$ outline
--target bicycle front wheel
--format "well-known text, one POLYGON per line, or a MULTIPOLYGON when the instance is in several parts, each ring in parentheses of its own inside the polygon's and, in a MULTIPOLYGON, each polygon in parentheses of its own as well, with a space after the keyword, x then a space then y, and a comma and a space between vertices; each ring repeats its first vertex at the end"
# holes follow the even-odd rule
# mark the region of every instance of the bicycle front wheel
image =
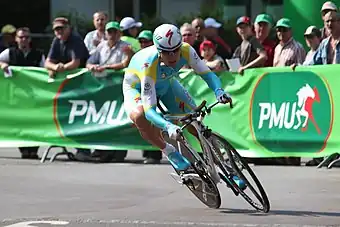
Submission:
MULTIPOLYGON (((270 204, 266 193, 262 185, 255 174, 249 166, 248 164, 231 144, 225 139, 221 136, 216 133, 212 133, 211 138, 211 142, 215 151, 214 150, 214 155, 216 159, 216 164, 218 165, 225 176, 235 175, 242 179, 247 186, 249 190, 243 190, 239 188, 235 182, 231 183, 238 192, 250 205, 256 209, 265 213, 269 212, 270 208, 270 204), (225 161, 222 153, 227 153, 227 158, 225 161), (249 195, 249 192, 254 195, 249 195), (253 201, 257 200, 258 202, 253 201)), ((226 181, 227 179, 221 178, 226 181)), ((225 182, 230 185, 230 183, 225 182)))

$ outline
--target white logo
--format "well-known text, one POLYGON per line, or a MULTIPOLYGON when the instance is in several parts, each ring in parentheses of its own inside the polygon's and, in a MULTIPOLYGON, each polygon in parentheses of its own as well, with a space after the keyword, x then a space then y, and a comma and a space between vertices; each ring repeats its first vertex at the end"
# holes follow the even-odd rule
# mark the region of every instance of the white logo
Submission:
POLYGON ((320 101, 318 92, 316 88, 312 89, 309 84, 307 84, 299 89, 296 94, 297 96, 297 102, 283 102, 280 106, 278 112, 276 103, 272 103, 266 102, 259 103, 260 111, 260 116, 258 124, 258 129, 263 128, 265 122, 269 123, 268 124, 268 128, 270 129, 274 127, 280 128, 292 129, 296 130, 300 128, 306 131, 309 118, 313 123, 319 133, 319 130, 314 118, 312 111, 312 103, 315 101, 319 102, 320 101), (302 117, 306 118, 302 124, 302 117))
POLYGON ((68 100, 72 105, 71 110, 69 115, 68 124, 73 124, 76 118, 77 117, 81 117, 85 116, 84 124, 86 125, 92 123, 98 124, 119 125, 123 125, 130 122, 130 121, 125 112, 123 105, 121 105, 119 111, 118 109, 118 114, 116 114, 117 100, 111 101, 107 101, 102 105, 98 111, 96 106, 95 101, 91 100, 90 101, 84 100, 68 100))
POLYGON ((33 225, 36 224, 46 224, 58 226, 67 225, 70 223, 66 221, 25 221, 27 222, 22 222, 10 225, 4 226, 7 227, 38 227, 38 225, 33 225))

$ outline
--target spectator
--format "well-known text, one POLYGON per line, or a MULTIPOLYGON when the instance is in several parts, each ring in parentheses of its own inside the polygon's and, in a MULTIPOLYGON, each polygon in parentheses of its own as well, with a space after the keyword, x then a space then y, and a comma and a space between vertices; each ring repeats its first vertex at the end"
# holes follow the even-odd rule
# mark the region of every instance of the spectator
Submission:
POLYGON ((330 11, 325 15, 324 20, 326 27, 330 33, 330 35, 325 39, 323 39, 319 47, 316 51, 313 57, 313 60, 309 63, 310 65, 329 64, 339 64, 340 62, 340 47, 339 43, 340 37, 340 13, 338 12, 330 11))
POLYGON ((218 29, 221 28, 222 24, 217 22, 214 18, 208 18, 204 20, 204 29, 203 34, 205 37, 207 39, 213 42, 214 42, 217 47, 216 51, 218 55, 222 57, 224 59, 230 58, 232 55, 232 50, 231 48, 219 35, 218 29))
POLYGON ((298 42, 292 37, 292 32, 291 21, 286 18, 282 18, 277 22, 276 26, 277 36, 279 40, 279 44, 275 48, 274 53, 274 57, 273 66, 277 67, 290 66, 293 64, 302 64, 304 61, 306 53, 302 45, 298 42))
POLYGON ((242 40, 241 45, 237 47, 234 53, 233 58, 239 58, 241 65, 238 72, 243 75, 243 71, 249 68, 259 67, 263 66, 267 58, 267 54, 263 47, 256 38, 253 34, 251 22, 249 17, 243 16, 237 19, 236 25, 236 29, 242 40))
MULTIPOLYGON (((312 60, 308 62, 308 65, 317 65, 324 64, 322 65, 331 64, 340 64, 340 47, 339 43, 340 37, 340 13, 332 10, 325 14, 323 18, 324 20, 325 29, 329 31, 329 36, 322 40, 319 46, 315 52, 312 60)), ((306 163, 306 166, 316 166, 320 164, 323 160, 323 158, 314 158, 306 163)))
MULTIPOLYGON (((45 63, 45 67, 48 70, 50 78, 55 78, 56 73, 79 68, 84 68, 89 55, 88 51, 85 45, 83 40, 80 36, 73 33, 69 23, 68 19, 63 17, 59 17, 54 19, 53 24, 53 28, 55 36, 56 36, 53 40, 45 63)), ((82 161, 90 160, 90 149, 80 149, 78 148, 75 156, 77 160, 82 161)))
POLYGON ((94 52, 96 48, 101 42, 105 40, 105 25, 107 22, 108 17, 107 14, 101 11, 94 13, 93 18, 93 23, 95 27, 96 30, 89 32, 85 37, 84 41, 87 48, 90 54, 90 55, 94 52))
POLYGON ((188 23, 184 23, 180 28, 180 30, 182 37, 183 42, 185 42, 193 46, 195 42, 195 30, 192 26, 192 25, 188 23))
MULTIPOLYGON (((180 30, 182 37, 182 41, 187 43, 194 47, 194 48, 198 54, 198 56, 200 56, 199 45, 198 46, 198 52, 195 48, 195 45, 200 44, 195 38, 196 36, 195 32, 196 32, 192 25, 188 23, 185 23, 181 26, 180 30)), ((186 69, 190 69, 190 66, 187 64, 186 64, 181 68, 186 69)))
POLYGON ((148 30, 144 30, 140 32, 137 38, 138 39, 141 46, 141 49, 144 49, 145 48, 153 45, 153 35, 152 31, 148 30))
POLYGON ((208 40, 204 41, 203 41, 200 46, 200 52, 203 59, 207 66, 213 71, 217 72, 224 71, 226 70, 226 66, 224 61, 221 57, 216 54, 216 47, 214 43, 208 40))
MULTIPOLYGON (((310 49, 306 56, 305 61, 304 59, 303 65, 308 65, 312 64, 314 55, 320 44, 321 40, 321 31, 315 26, 309 26, 306 30, 304 34, 305 40, 307 45, 310 49)), ((297 65, 297 64, 294 64, 291 66, 294 71, 297 65)))
POLYGON ((12 25, 8 24, 8 25, 3 26, 1 30, 2 38, 0 44, 0 52, 1 52, 6 49, 10 47, 12 47, 16 45, 15 39, 16 33, 16 28, 12 25))
MULTIPOLYGON (((102 42, 96 49, 94 53, 88 59, 86 67, 95 73, 95 75, 102 77, 106 77, 106 74, 101 72, 107 69, 116 70, 120 70, 128 66, 129 63, 132 56, 132 52, 129 52, 130 48, 126 48, 130 45, 128 43, 120 39, 120 27, 118 22, 112 21, 107 23, 105 27, 107 40, 102 42)), ((127 152, 126 150, 118 150, 114 151, 110 150, 102 150, 96 149, 91 156, 95 157, 99 156, 100 160, 107 162, 114 158, 119 162, 123 162, 126 156, 127 152)))
POLYGON ((130 45, 127 42, 120 40, 120 27, 118 22, 112 21, 107 23, 105 27, 107 40, 103 41, 96 49, 94 53, 88 59, 86 67, 90 69, 91 71, 100 72, 104 71, 106 69, 119 70, 127 67, 132 56, 131 54, 127 54, 127 47, 130 45))
POLYGON ((56 37, 53 39, 49 53, 45 63, 45 67, 49 70, 50 77, 55 77, 56 72, 60 72, 85 67, 87 60, 89 56, 89 53, 81 37, 72 32, 68 19, 63 17, 59 17, 54 20, 53 25, 53 29, 56 37))
POLYGON ((310 49, 307 54, 304 63, 303 61, 303 65, 311 65, 309 64, 313 61, 313 57, 320 44, 321 40, 321 31, 315 26, 309 26, 306 30, 304 34, 305 40, 307 45, 310 49))
MULTIPOLYGON (((43 67, 45 58, 42 52, 34 48, 31 48, 31 44, 30 29, 26 27, 16 29, 15 43, 16 41, 17 46, 8 48, 1 52, 0 57, 0 63, 1 69, 8 73, 8 66, 26 66, 39 67, 43 67)), ((39 158, 37 154, 39 147, 18 147, 21 153, 21 157, 25 159, 37 159, 39 158)))
MULTIPOLYGON (((333 2, 329 1, 328 1, 324 3, 321 9, 322 20, 325 22, 325 20, 324 18, 327 13, 331 11, 336 12, 338 11, 337 7, 333 2)), ((326 27, 326 25, 324 22, 324 26, 321 30, 321 38, 323 39, 327 38, 330 34, 326 27)))
POLYGON ((204 39, 203 34, 202 35, 204 28, 204 22, 202 18, 195 18, 191 23, 192 26, 195 30, 195 41, 193 45, 193 47, 196 51, 196 53, 198 53, 200 52, 199 49, 201 43, 204 39))
POLYGON ((126 17, 122 19, 120 23, 120 27, 122 31, 123 35, 120 39, 128 43, 132 46, 132 50, 135 52, 136 52, 141 49, 140 43, 139 42, 136 38, 139 32, 138 31, 139 28, 142 27, 142 23, 140 22, 136 22, 134 18, 130 17, 126 17))
POLYGON ((276 42, 270 39, 269 36, 272 25, 272 21, 271 17, 267 14, 260 14, 256 17, 254 25, 255 34, 257 39, 264 48, 267 54, 267 59, 265 63, 264 62, 264 67, 269 67, 273 66, 274 51, 276 44, 276 42))

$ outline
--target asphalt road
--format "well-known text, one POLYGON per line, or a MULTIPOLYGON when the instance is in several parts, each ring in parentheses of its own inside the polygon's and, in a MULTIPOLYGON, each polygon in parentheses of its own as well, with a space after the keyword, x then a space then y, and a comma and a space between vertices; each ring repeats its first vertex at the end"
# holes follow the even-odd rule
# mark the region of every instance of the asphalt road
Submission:
POLYGON ((340 226, 340 171, 337 167, 330 170, 311 167, 291 167, 253 166, 254 170, 262 182, 268 194, 271 204, 271 211, 267 214, 258 213, 240 197, 234 196, 230 190, 223 185, 219 185, 222 197, 222 205, 220 209, 208 209, 189 192, 187 188, 176 183, 168 174, 173 170, 168 164, 154 165, 137 164, 142 155, 137 151, 129 152, 128 158, 129 162, 122 164, 98 164, 61 161, 41 163, 34 160, 20 160, 19 152, 13 149, 0 149, 0 225, 9 227, 38 226, 57 226, 74 227, 79 226, 102 227, 106 226, 125 227, 141 227, 172 226, 176 227, 191 226, 205 227, 210 226, 249 226, 281 226, 285 227, 302 226, 340 226), (58 221, 51 225, 47 221, 58 221))

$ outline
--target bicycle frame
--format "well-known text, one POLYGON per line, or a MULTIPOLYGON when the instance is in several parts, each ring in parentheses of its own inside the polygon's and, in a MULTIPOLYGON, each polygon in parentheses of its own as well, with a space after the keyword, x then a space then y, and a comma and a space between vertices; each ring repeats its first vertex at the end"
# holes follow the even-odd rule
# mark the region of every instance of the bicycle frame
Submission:
MULTIPOLYGON (((197 113, 197 115, 191 119, 184 122, 184 125, 180 129, 180 133, 179 131, 180 137, 177 141, 179 152, 183 155, 180 144, 183 143, 190 153, 194 156, 196 160, 199 160, 201 165, 208 170, 209 175, 214 181, 216 183, 220 182, 220 177, 216 169, 212 152, 213 146, 207 138, 210 131, 207 126, 203 124, 204 115, 206 115, 201 113, 197 113), (205 148, 203 147, 203 155, 205 155, 205 160, 203 160, 199 154, 190 146, 184 138, 183 134, 183 130, 191 124, 195 129, 199 136, 199 140, 200 140, 203 146, 206 146, 205 148)), ((183 118, 183 115, 175 115, 167 114, 163 117, 168 120, 175 120, 177 121, 183 118)))

